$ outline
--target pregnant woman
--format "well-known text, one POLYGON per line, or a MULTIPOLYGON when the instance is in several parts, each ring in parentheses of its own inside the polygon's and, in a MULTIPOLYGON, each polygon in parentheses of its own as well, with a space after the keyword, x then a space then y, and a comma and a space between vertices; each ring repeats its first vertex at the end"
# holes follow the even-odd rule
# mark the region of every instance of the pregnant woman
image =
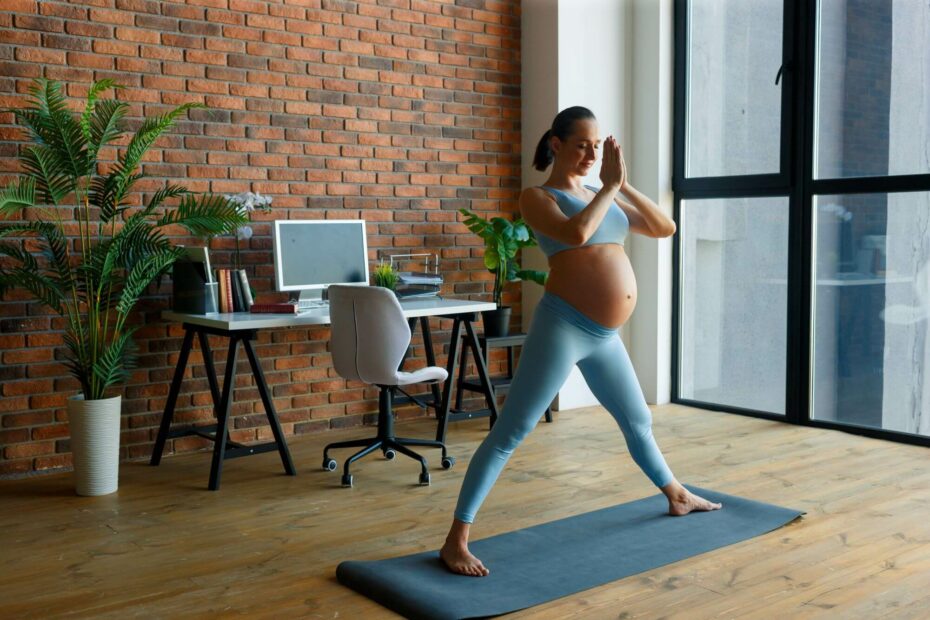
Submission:
POLYGON ((629 184, 621 148, 612 136, 604 140, 599 189, 583 185, 583 180, 596 161, 601 147, 597 122, 591 110, 574 106, 559 113, 537 147, 533 166, 542 171, 553 165, 545 185, 522 191, 519 204, 522 217, 536 233, 541 250, 548 256, 550 272, 545 293, 534 314, 519 365, 499 419, 472 457, 461 489, 452 526, 439 555, 451 571, 469 576, 485 576, 490 572, 468 549, 469 530, 478 510, 515 448, 534 427, 576 364, 595 396, 616 420, 626 440, 632 458, 668 499, 670 514, 678 516, 722 507, 689 492, 675 479, 653 438, 650 412, 617 329, 629 319, 636 302, 636 285, 633 270, 622 245, 629 232, 656 238, 673 236, 677 227, 655 204, 629 184))

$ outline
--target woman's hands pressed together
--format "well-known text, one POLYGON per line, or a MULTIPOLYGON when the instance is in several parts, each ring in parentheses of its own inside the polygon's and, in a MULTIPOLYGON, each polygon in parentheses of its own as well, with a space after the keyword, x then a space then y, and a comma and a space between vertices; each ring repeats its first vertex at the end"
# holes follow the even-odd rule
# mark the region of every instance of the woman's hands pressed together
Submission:
POLYGON ((603 143, 603 153, 600 174, 600 179, 604 187, 611 187, 621 191, 627 182, 627 171, 621 148, 613 136, 609 136, 603 143))

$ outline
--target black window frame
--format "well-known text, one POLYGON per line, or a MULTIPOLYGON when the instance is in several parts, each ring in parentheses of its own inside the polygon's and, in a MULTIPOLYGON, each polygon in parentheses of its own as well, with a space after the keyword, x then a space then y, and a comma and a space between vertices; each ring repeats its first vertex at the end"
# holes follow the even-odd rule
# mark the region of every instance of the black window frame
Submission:
POLYGON ((811 347, 813 222, 811 206, 815 196, 833 194, 912 192, 930 192, 930 174, 814 179, 815 105, 817 0, 784 0, 783 44, 781 72, 782 96, 780 169, 778 173, 735 176, 687 178, 685 174, 688 59, 688 0, 675 0, 674 11, 673 191, 674 195, 674 217, 680 228, 682 200, 720 198, 787 197, 789 201, 786 380, 785 415, 684 398, 681 394, 681 233, 675 236, 673 247, 672 352, 672 402, 688 406, 846 432, 865 436, 930 447, 930 437, 909 433, 811 418, 811 347))

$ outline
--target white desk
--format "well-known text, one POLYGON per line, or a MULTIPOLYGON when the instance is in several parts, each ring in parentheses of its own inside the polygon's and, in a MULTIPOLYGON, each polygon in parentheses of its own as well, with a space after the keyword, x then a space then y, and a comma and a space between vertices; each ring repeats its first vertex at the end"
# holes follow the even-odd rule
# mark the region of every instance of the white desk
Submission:
MULTIPOLYGON (((150 463, 153 467, 159 465, 168 438, 196 434, 215 441, 209 485, 211 491, 219 488, 222 466, 225 459, 275 450, 279 452, 285 472, 289 475, 297 475, 258 359, 251 344, 258 330, 330 324, 329 310, 327 306, 296 315, 286 314, 220 313, 205 315, 189 314, 167 311, 162 313, 163 319, 183 323, 185 334, 150 463), (246 352, 275 441, 263 444, 244 446, 228 441, 228 423, 232 406, 234 378, 239 342, 246 352), (216 425, 189 427, 171 431, 171 422, 195 335, 201 348, 217 420, 216 425), (229 344, 222 391, 218 383, 207 335, 229 338, 229 344)), ((401 305, 413 331, 419 319, 422 331, 428 364, 436 365, 428 321, 429 316, 439 316, 454 319, 447 363, 448 377, 440 394, 437 385, 433 389, 433 403, 438 416, 437 441, 444 441, 450 414, 451 392, 459 356, 458 352, 462 328, 465 328, 465 345, 471 348, 492 420, 498 415, 496 401, 473 323, 479 312, 496 309, 495 303, 437 297, 402 300, 401 305)))
MULTIPOLYGON (((299 315, 289 314, 253 314, 245 312, 231 313, 217 313, 201 315, 164 311, 161 317, 167 320, 230 331, 321 325, 330 324, 329 307, 312 309, 299 315)), ((453 298, 436 298, 416 298, 400 301, 405 315, 407 319, 434 316, 445 316, 466 313, 473 313, 496 309, 496 304, 453 298)))

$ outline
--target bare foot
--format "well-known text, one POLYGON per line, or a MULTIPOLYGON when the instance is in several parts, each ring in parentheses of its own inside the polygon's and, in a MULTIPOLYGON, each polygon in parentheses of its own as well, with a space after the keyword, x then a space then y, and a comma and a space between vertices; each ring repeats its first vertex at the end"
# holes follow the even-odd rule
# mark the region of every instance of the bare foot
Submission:
POLYGON ((681 487, 673 493, 667 495, 669 503, 669 514, 673 516, 682 516, 695 511, 710 511, 722 509, 722 503, 714 503, 692 493, 685 488, 681 487))
POLYGON ((457 545, 447 541, 440 551, 440 557, 450 571, 463 575, 479 577, 487 576, 489 571, 478 558, 471 554, 468 550, 467 545, 457 545))

